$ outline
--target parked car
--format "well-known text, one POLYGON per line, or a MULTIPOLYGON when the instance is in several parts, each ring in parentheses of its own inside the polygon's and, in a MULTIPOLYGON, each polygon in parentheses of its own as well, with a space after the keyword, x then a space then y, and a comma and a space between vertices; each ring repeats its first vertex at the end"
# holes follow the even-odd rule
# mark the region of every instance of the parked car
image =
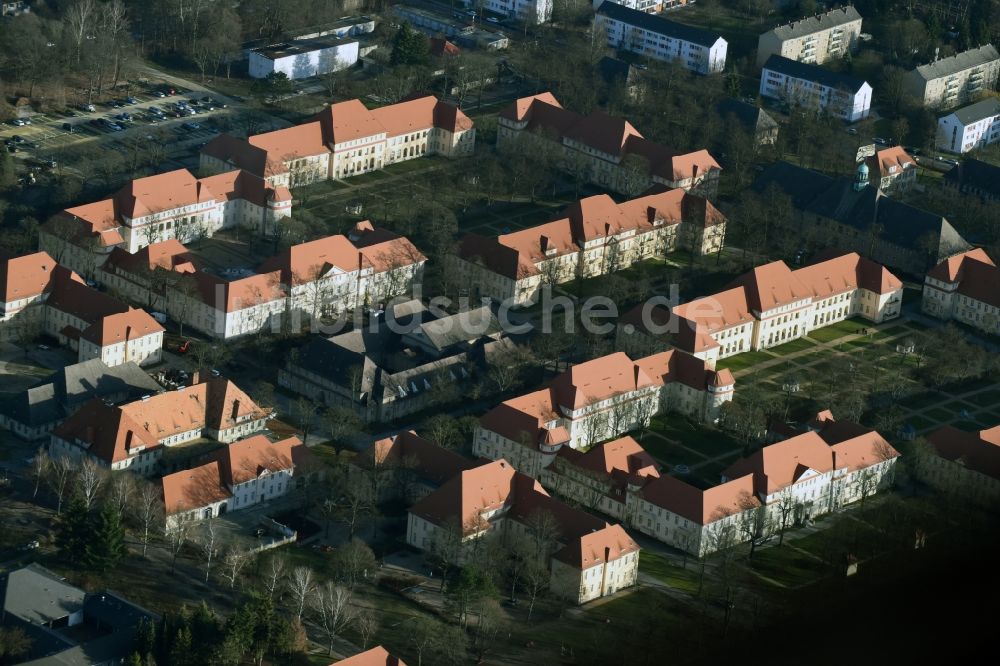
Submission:
POLYGON ((201 125, 197 123, 193 122, 186 122, 182 124, 182 128, 189 131, 196 131, 201 129, 201 125))
POLYGON ((19 127, 31 124, 30 120, 26 119, 19 118, 11 121, 10 122, 11 125, 19 127))
POLYGON ((876 144, 881 145, 889 145, 890 141, 888 139, 880 137, 873 137, 872 141, 876 144))
POLYGON ((128 112, 124 112, 114 116, 117 120, 125 122, 132 122, 132 117, 128 112))
POLYGON ((165 324, 167 321, 167 315, 162 312, 150 312, 150 316, 156 321, 161 324, 165 324))
POLYGON ((123 102, 119 100, 112 100, 110 104, 111 108, 121 108, 125 106, 123 102))
POLYGON ((139 101, 136 97, 129 96, 125 98, 125 102, 129 105, 133 105, 139 103, 139 101))
POLYGON ((500 22, 497 18, 490 16, 492 17, 487 17, 486 20, 487 22, 495 24, 499 24, 500 22))
POLYGON ((56 160, 50 158, 44 161, 44 165, 49 168, 52 169, 57 168, 58 164, 56 160))
POLYGON ((74 126, 73 124, 68 122, 64 122, 63 124, 62 122, 62 129, 67 132, 72 133, 74 132, 74 126))
POLYGON ((160 90, 157 90, 152 92, 152 96, 159 98, 164 98, 167 96, 166 93, 160 90))
POLYGON ((24 141, 23 137, 19 135, 12 135, 11 140, 15 143, 23 143, 24 141))
POLYGON ((86 112, 90 112, 92 113, 97 111, 96 106, 93 104, 86 104, 81 107, 82 110, 86 112))

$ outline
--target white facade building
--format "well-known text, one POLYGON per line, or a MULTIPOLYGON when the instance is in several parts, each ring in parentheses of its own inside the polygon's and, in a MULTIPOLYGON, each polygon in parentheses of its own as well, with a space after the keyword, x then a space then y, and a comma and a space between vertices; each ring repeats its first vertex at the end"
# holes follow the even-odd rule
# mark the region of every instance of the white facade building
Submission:
POLYGON ((843 56, 856 48, 859 41, 862 27, 862 17, 852 5, 813 16, 805 17, 777 27, 759 36, 757 52, 757 66, 762 67, 769 57, 775 54, 804 63, 819 64, 843 56))
POLYGON ((810 331, 853 316, 860 316, 877 323, 897 317, 901 310, 903 284, 885 268, 854 253, 847 254, 792 271, 781 260, 760 266, 740 278, 736 287, 673 307, 673 313, 680 320, 674 340, 677 347, 704 359, 713 367, 716 360, 747 351, 764 349, 806 336, 810 331))
POLYGON ((938 119, 936 147, 940 150, 962 154, 1000 141, 1000 100, 994 97, 989 97, 978 102, 955 111, 938 119))
POLYGON ((872 88, 867 82, 814 65, 806 64, 772 54, 765 63, 762 71, 759 92, 761 96, 782 101, 790 105, 797 105, 824 112, 848 122, 854 122, 868 117, 872 98, 872 88))
POLYGON ((284 73, 290 80, 303 79, 348 68, 356 64, 359 58, 359 42, 353 39, 332 36, 309 39, 300 39, 253 49, 249 52, 249 77, 261 79, 278 72, 284 73))
POLYGON ((922 312, 943 320, 955 320, 992 335, 1000 335, 1000 270, 984 250, 978 248, 951 257, 931 269, 925 277, 922 299, 922 312))
POLYGON ((552 0, 463 0, 466 7, 485 10, 512 19, 520 21, 526 21, 530 24, 540 24, 550 21, 552 14, 552 0))
POLYGON ((666 62, 678 62, 686 68, 700 74, 721 73, 725 68, 728 42, 717 34, 650 14, 645 11, 609 1, 601 4, 596 13, 594 21, 595 34, 605 33, 609 47, 622 50, 666 62))

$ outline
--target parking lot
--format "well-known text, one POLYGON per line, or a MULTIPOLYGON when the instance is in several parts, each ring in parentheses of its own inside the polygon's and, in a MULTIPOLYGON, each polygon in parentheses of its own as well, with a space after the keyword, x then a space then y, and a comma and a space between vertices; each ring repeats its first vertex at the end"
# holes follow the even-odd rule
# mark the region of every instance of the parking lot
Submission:
MULTIPOLYGON (((82 105, 58 113, 36 114, 27 119, 31 124, 17 125, 18 121, 11 121, 0 126, 0 138, 15 157, 32 166, 54 168, 58 167, 86 175, 91 174, 83 165, 101 157, 79 149, 86 147, 92 150, 95 142, 99 148, 128 155, 147 142, 163 150, 166 157, 201 147, 219 133, 235 129, 234 117, 239 105, 228 98, 209 91, 191 91, 160 86, 120 97, 105 103, 92 105, 92 112, 82 105)), ((164 164, 165 169, 193 165, 187 162, 164 164)))

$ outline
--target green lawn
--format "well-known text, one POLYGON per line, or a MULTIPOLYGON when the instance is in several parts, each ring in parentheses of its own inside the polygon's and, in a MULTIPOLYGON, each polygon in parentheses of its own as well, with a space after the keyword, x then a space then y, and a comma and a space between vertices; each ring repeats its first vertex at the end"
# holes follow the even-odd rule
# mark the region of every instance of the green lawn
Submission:
POLYGON ((639 568, 641 573, 647 574, 659 580, 670 587, 693 593, 698 591, 700 577, 697 565, 693 563, 686 569, 673 564, 662 556, 644 549, 640 554, 639 568))
POLYGON ((992 390, 983 392, 964 398, 968 401, 978 406, 991 408, 996 405, 1000 404, 1000 389, 994 389, 992 390))
POLYGON ((937 422, 919 415, 915 415, 906 419, 906 423, 911 425, 919 431, 928 429, 937 425, 937 422))
POLYGON ((792 340, 781 345, 769 348, 770 352, 779 356, 791 353, 798 352, 814 347, 817 343, 807 338, 801 338, 799 339, 792 340))
POLYGON ((660 437, 654 435, 643 438, 642 445, 647 452, 664 465, 672 466, 682 464, 689 466, 705 460, 701 455, 675 444, 668 442, 660 437))
POLYGON ((954 415, 949 411, 940 407, 930 409, 923 412, 925 416, 937 422, 945 422, 950 420, 954 415))
POLYGON ((727 368, 734 372, 750 368, 764 361, 775 359, 775 356, 764 351, 752 351, 742 353, 720 360, 717 364, 717 368, 721 369, 727 368))
POLYGON ((749 568, 770 579, 789 587, 796 587, 814 582, 828 575, 829 571, 822 562, 793 549, 781 546, 768 548, 757 552, 752 559, 744 562, 749 568))
POLYGON ((653 418, 648 429, 669 439, 676 441, 695 451, 701 453, 707 457, 712 457, 740 449, 741 445, 732 438, 729 434, 714 428, 695 423, 689 419, 672 415, 667 415, 653 418))
POLYGON ((815 329, 808 334, 809 337, 819 342, 829 342, 851 334, 855 334, 860 329, 871 326, 870 322, 866 322, 859 319, 851 319, 834 323, 819 329, 815 329))

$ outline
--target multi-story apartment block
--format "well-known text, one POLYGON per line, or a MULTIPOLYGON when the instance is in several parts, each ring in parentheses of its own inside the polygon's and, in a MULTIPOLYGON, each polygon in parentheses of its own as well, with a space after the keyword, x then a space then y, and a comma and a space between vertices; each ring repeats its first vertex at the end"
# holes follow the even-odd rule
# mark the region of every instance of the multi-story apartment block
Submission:
POLYGON ((532 24, 539 24, 547 22, 551 19, 553 0, 463 0, 465 7, 484 10, 515 20, 532 24))
POLYGON ((895 198, 886 196, 869 181, 869 167, 864 163, 859 165, 854 179, 846 177, 833 177, 780 160, 763 171, 753 184, 754 191, 761 195, 773 187, 787 196, 795 213, 782 228, 781 232, 799 240, 807 250, 827 250, 831 248, 863 254, 875 261, 914 275, 923 275, 930 266, 957 252, 966 250, 971 247, 942 215, 917 208, 895 198))
POLYGON ((123 405, 110 405, 99 399, 89 401, 53 431, 49 448, 52 455, 68 457, 77 461, 86 455, 111 470, 129 470, 148 476, 161 471, 159 463, 166 448, 205 438, 224 443, 230 443, 261 431, 269 415, 268 411, 257 406, 249 396, 226 378, 213 378, 199 383, 196 372, 191 385, 172 391, 149 396, 123 405))
POLYGON ((949 108, 974 101, 985 92, 995 89, 1000 71, 1000 54, 994 46, 989 44, 920 66, 907 73, 905 80, 906 90, 922 106, 930 108, 949 108))
MULTIPOLYGON (((667 9, 672 9, 687 4, 687 0, 615 0, 616 4, 635 10, 651 14, 657 14, 667 9)), ((612 0, 593 0, 593 8, 596 12, 601 5, 612 0)))
POLYGON ((821 64, 826 61, 842 57, 857 48, 862 28, 862 17, 852 5, 846 7, 834 9, 825 13, 803 18, 777 27, 759 36, 757 52, 757 66, 761 68, 771 55, 778 55, 793 60, 810 64, 821 64))
POLYGON ((927 273, 923 288, 922 309, 925 313, 944 320, 955 320, 992 335, 1000 335, 1000 270, 985 251, 977 248, 951 257, 937 265, 927 273))
POLYGON ((44 332, 59 340, 63 344, 78 352, 78 361, 100 359, 111 367, 125 363, 150 364, 160 361, 164 329, 144 310, 135 309, 89 286, 79 275, 60 265, 45 251, 0 262, 0 285, 4 300, 0 305, 0 338, 30 339, 44 332))
POLYGON ((645 138, 626 120, 595 111, 584 117, 563 108, 550 92, 519 99, 500 113, 498 122, 497 147, 500 151, 555 151, 561 168, 578 178, 626 195, 636 196, 656 184, 691 191, 711 198, 717 190, 721 167, 706 149, 681 155, 662 145, 645 138))
POLYGON ((594 30, 597 35, 604 34, 609 47, 667 62, 675 62, 692 71, 701 74, 721 73, 725 68, 728 42, 718 34, 666 19, 639 9, 635 9, 610 1, 601 4, 595 15, 594 30))
POLYGON ((760 266, 739 278, 733 288, 674 307, 673 314, 678 321, 674 339, 676 346, 704 359, 713 368, 716 360, 747 351, 764 349, 806 336, 810 331, 853 316, 860 316, 877 323, 897 317, 901 311, 903 283, 882 266, 853 253, 849 253, 793 271, 780 260, 760 266))
POLYGON ((680 247, 700 256, 720 250, 724 242, 726 219, 707 199, 679 189, 641 197, 617 204, 607 195, 597 195, 583 199, 572 205, 556 220, 537 226, 491 238, 470 234, 462 239, 456 257, 451 258, 457 280, 474 294, 510 304, 523 305, 536 299, 542 287, 582 278, 610 274, 647 259, 662 256, 680 247))
POLYGON ((936 146, 939 150, 962 154, 1000 141, 1000 100, 994 97, 989 97, 939 118, 938 123, 936 146))
POLYGON ((866 163, 869 169, 869 178, 878 177, 879 181, 878 188, 882 191, 887 193, 908 191, 916 181, 917 173, 917 163, 902 147, 897 146, 877 151, 871 157, 867 158, 866 163))
POLYGON ((623 525, 699 557, 747 540, 758 529, 760 538, 784 528, 802 524, 806 519, 876 494, 891 483, 898 453, 876 432, 857 424, 835 421, 829 412, 821 412, 806 431, 764 448, 726 469, 720 483, 704 490, 658 471, 655 461, 629 436, 593 447, 585 453, 563 448, 539 478, 543 484, 561 495, 620 520, 623 525))
POLYGON ((460 540, 462 560, 472 559, 477 549, 489 548, 491 539, 501 540, 530 536, 537 515, 550 515, 559 527, 553 552, 541 549, 533 555, 550 568, 550 589, 556 595, 578 604, 607 596, 637 583, 639 547, 618 524, 613 525, 553 499, 537 481, 516 470, 505 460, 501 459, 461 472, 415 503, 409 510, 406 536, 407 544, 422 550, 431 550, 436 542, 446 538, 460 540))
POLYGON ((655 414, 677 412, 701 421, 711 422, 717 420, 722 405, 733 398, 735 381, 729 370, 714 371, 707 362, 681 351, 671 350, 634 361, 620 352, 579 364, 562 373, 546 388, 503 402, 483 416, 474 436, 473 453, 491 459, 505 458, 516 462, 519 469, 537 478, 543 469, 551 464, 562 448, 580 449, 619 436, 648 422, 655 414))
POLYGON ((166 515, 165 531, 170 532, 182 525, 215 517, 270 501, 286 494, 295 487, 296 468, 305 456, 305 446, 296 436, 273 442, 263 435, 255 435, 231 443, 211 454, 209 461, 192 468, 163 476, 160 481, 166 515))
POLYGON ((854 122, 868 117, 872 98, 872 87, 865 81, 817 66, 796 61, 777 55, 771 55, 763 65, 759 92, 762 96, 782 101, 786 103, 824 112, 848 122, 854 122))
POLYGON ((381 169, 388 165, 426 155, 456 157, 472 155, 474 149, 475 133, 472 122, 460 109, 429 96, 368 111, 358 99, 332 104, 306 124, 256 135, 244 140, 221 134, 202 148, 201 168, 212 173, 240 168, 265 180, 273 188, 299 186, 330 179, 340 179, 381 169))
POLYGON ((41 227, 39 244, 60 262, 92 280, 109 253, 118 246, 131 254, 152 243, 173 239, 186 242, 209 236, 221 229, 240 226, 258 233, 267 233, 283 218, 291 214, 292 196, 284 186, 267 186, 262 179, 236 169, 198 180, 186 168, 131 181, 109 199, 65 210, 41 227))
POLYGON ((917 467, 922 480, 939 489, 965 498, 972 502, 992 508, 1000 501, 1000 425, 972 433, 963 431, 951 426, 944 426, 926 436, 932 451, 924 452, 917 467))

